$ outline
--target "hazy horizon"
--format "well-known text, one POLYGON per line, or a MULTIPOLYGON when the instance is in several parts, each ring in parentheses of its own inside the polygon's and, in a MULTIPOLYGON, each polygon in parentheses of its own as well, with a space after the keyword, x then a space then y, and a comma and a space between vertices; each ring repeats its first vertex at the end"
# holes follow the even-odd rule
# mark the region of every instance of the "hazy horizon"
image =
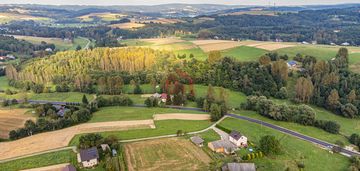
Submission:
POLYGON ((175 0, 152 0, 148 1, 136 0, 123 0, 120 2, 115 2, 112 0, 79 0, 75 1, 71 0, 63 0, 59 2, 58 0, 0 0, 0 4, 29 4, 52 5, 100 5, 104 6, 113 5, 148 5, 171 4, 175 3, 180 4, 205 4, 240 5, 261 5, 263 6, 271 4, 272 5, 274 4, 283 6, 306 5, 331 5, 353 3, 360 3, 359 0, 344 0, 340 2, 337 0, 295 0, 291 1, 287 0, 244 0, 241 1, 237 0, 228 0, 224 1, 216 0, 197 0, 199 1, 184 0, 180 2, 175 0))

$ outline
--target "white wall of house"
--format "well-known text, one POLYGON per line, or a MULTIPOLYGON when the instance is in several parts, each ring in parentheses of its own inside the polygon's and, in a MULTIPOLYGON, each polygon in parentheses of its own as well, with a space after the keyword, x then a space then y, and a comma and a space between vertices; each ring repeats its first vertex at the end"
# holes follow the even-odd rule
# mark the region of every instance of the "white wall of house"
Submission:
POLYGON ((247 145, 247 137, 243 136, 241 136, 239 140, 235 140, 233 137, 229 136, 229 141, 236 145, 238 147, 243 147, 247 145))
POLYGON ((91 159, 93 160, 85 161, 82 162, 84 168, 85 167, 92 167, 98 164, 98 160, 96 159, 91 159))

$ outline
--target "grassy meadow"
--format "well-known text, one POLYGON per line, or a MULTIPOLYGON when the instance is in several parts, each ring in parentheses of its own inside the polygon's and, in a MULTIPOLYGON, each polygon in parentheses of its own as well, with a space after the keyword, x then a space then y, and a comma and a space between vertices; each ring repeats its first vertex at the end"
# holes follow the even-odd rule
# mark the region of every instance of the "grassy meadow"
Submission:
POLYGON ((119 107, 115 106, 117 107, 105 107, 94 113, 92 119, 88 122, 100 122, 113 121, 134 120, 140 120, 153 119, 153 115, 158 114, 175 113, 179 113, 200 114, 205 114, 207 113, 197 111, 181 110, 177 109, 163 108, 148 108, 126 107, 119 107))
POLYGON ((70 150, 63 150, 65 151, 60 151, 48 153, 20 159, 3 163, 0 163, 0 170, 5 171, 16 171, 24 169, 28 169, 42 167, 59 164, 65 163, 69 163, 71 160, 71 156, 75 154, 70 150))
MULTIPOLYGON (((177 130, 181 130, 184 132, 189 132, 198 131, 204 129, 208 127, 212 124, 210 121, 202 121, 180 120, 161 120, 159 121, 155 121, 155 124, 156 128, 154 129, 142 129, 132 130, 122 131, 108 132, 104 132, 100 133, 101 135, 105 137, 111 135, 113 135, 117 137, 121 140, 125 140, 139 138, 143 138, 157 136, 176 134, 177 130)), ((79 141, 79 137, 82 135, 76 135, 71 141, 69 145, 77 145, 79 141)))

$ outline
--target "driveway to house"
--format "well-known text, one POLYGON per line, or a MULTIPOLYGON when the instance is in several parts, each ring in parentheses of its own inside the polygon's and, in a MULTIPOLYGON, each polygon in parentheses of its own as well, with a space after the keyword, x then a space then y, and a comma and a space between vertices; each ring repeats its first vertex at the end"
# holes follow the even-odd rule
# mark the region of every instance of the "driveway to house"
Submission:
POLYGON ((214 127, 213 130, 220 136, 222 140, 229 141, 229 134, 223 131, 216 127, 214 127))

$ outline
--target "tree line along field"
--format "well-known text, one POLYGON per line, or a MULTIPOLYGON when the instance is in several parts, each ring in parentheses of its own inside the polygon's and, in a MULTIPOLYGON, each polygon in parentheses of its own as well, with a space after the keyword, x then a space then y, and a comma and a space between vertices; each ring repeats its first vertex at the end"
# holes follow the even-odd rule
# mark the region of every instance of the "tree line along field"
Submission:
POLYGON ((50 44, 54 44, 55 45, 57 50, 75 50, 77 46, 79 46, 83 48, 86 46, 89 40, 89 39, 81 37, 79 37, 75 38, 73 42, 66 41, 60 38, 53 38, 41 37, 29 36, 11 35, 13 36, 17 39, 22 40, 24 40, 34 44, 41 44, 42 41, 44 41, 50 44))

